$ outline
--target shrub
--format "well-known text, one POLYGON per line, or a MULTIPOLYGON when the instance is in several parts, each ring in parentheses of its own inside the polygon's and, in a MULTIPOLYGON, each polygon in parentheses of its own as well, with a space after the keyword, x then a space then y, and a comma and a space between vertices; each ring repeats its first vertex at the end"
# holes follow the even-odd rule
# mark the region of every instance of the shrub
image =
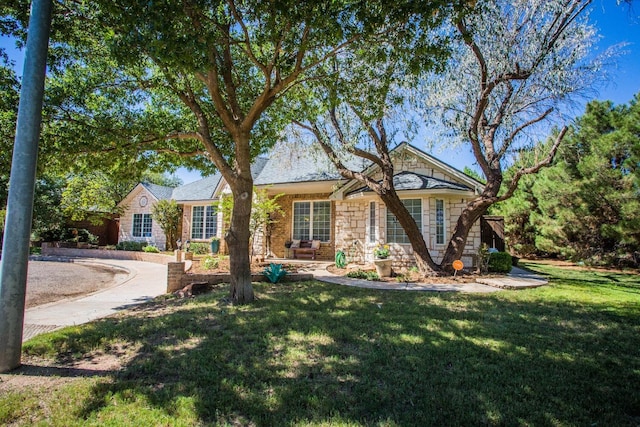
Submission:
POLYGON ((145 246, 147 246, 146 242, 130 241, 122 241, 124 242, 119 242, 116 246, 116 250, 137 251, 142 251, 145 246))
POLYGON ((490 254, 489 258, 488 267, 489 272, 504 273, 509 273, 512 268, 512 258, 510 254, 506 252, 495 252, 490 254))
POLYGON ((206 270, 213 270, 218 268, 219 264, 219 258, 208 255, 208 256, 204 257, 201 262, 202 267, 206 270))
POLYGON ((372 271, 368 271, 370 272, 366 272, 366 280, 375 281, 381 280, 380 279, 379 275, 376 272, 372 271))
POLYGON ((372 271, 364 271, 360 269, 348 272, 346 276, 350 278, 363 279, 372 281, 376 281, 380 279, 379 275, 376 272, 372 271))
POLYGON ((143 247, 143 251, 147 253, 159 253, 160 251, 156 246, 152 245, 148 245, 143 247))
POLYGON ((351 271, 346 274, 347 277, 351 278, 362 279, 366 279, 367 277, 367 273, 364 271, 359 269, 357 270, 351 271))
POLYGON ((210 251, 210 244, 201 242, 192 242, 189 248, 189 252, 199 255, 208 254, 210 251))

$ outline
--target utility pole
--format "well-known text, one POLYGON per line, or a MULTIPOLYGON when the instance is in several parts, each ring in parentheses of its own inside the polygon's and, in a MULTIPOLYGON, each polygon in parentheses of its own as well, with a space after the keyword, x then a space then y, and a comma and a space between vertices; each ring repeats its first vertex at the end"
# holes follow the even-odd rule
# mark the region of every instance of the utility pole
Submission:
POLYGON ((46 68, 46 61, 51 21, 52 0, 33 0, 31 7, 16 130, 9 187, 7 211, 0 269, 0 372, 6 372, 20 366, 25 303, 27 274, 38 147, 42 115, 42 106, 46 68))

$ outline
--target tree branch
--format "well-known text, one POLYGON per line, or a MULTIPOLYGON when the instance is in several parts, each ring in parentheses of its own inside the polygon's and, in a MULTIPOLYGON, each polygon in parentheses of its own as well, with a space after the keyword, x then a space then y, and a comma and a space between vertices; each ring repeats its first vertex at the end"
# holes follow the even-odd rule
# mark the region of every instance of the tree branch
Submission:
POLYGON ((514 194, 520 180, 523 176, 536 173, 541 169, 551 164, 560 145, 568 129, 565 125, 557 136, 551 149, 547 157, 532 167, 520 169, 514 176, 509 185, 505 194, 497 198, 495 202, 500 202, 509 199, 514 194))

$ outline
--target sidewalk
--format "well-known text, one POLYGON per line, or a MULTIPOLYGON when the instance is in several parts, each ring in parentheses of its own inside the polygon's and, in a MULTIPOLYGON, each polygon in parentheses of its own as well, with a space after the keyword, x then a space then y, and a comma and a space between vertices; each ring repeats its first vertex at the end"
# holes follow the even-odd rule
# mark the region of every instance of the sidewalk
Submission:
POLYGON ((76 262, 105 265, 128 271, 128 275, 119 283, 111 287, 83 297, 63 300, 31 308, 25 311, 25 317, 23 335, 23 342, 39 334, 68 326, 82 324, 100 318, 108 316, 130 307, 147 301, 166 292, 167 266, 146 262, 126 260, 83 259, 76 262))
POLYGON ((353 279, 335 275, 326 270, 326 266, 312 271, 315 279, 329 283, 370 289, 391 290, 424 291, 451 292, 469 292, 486 293, 495 292, 504 289, 523 289, 543 286, 549 282, 540 276, 514 266, 512 270, 507 276, 496 278, 481 278, 476 280, 476 283, 443 283, 439 284, 421 283, 396 283, 369 281, 362 279, 353 279))

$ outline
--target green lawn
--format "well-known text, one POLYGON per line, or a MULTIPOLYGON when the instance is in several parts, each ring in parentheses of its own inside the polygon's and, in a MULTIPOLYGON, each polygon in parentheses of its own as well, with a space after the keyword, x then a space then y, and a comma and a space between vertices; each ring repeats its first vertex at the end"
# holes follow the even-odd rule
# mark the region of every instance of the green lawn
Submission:
POLYGON ((550 276, 551 286, 529 290, 496 292, 491 294, 425 293, 356 289, 314 282, 285 285, 255 284, 258 303, 236 307, 225 304, 226 287, 213 294, 186 301, 163 299, 118 317, 37 337, 25 344, 25 362, 40 365, 43 378, 68 374, 64 367, 74 362, 120 357, 124 364, 118 372, 108 369, 1 394, 0 399, 0 424, 29 425, 151 425, 362 426, 530 425, 541 426, 640 426, 640 281, 637 275, 572 271, 531 264, 531 268, 550 276))

